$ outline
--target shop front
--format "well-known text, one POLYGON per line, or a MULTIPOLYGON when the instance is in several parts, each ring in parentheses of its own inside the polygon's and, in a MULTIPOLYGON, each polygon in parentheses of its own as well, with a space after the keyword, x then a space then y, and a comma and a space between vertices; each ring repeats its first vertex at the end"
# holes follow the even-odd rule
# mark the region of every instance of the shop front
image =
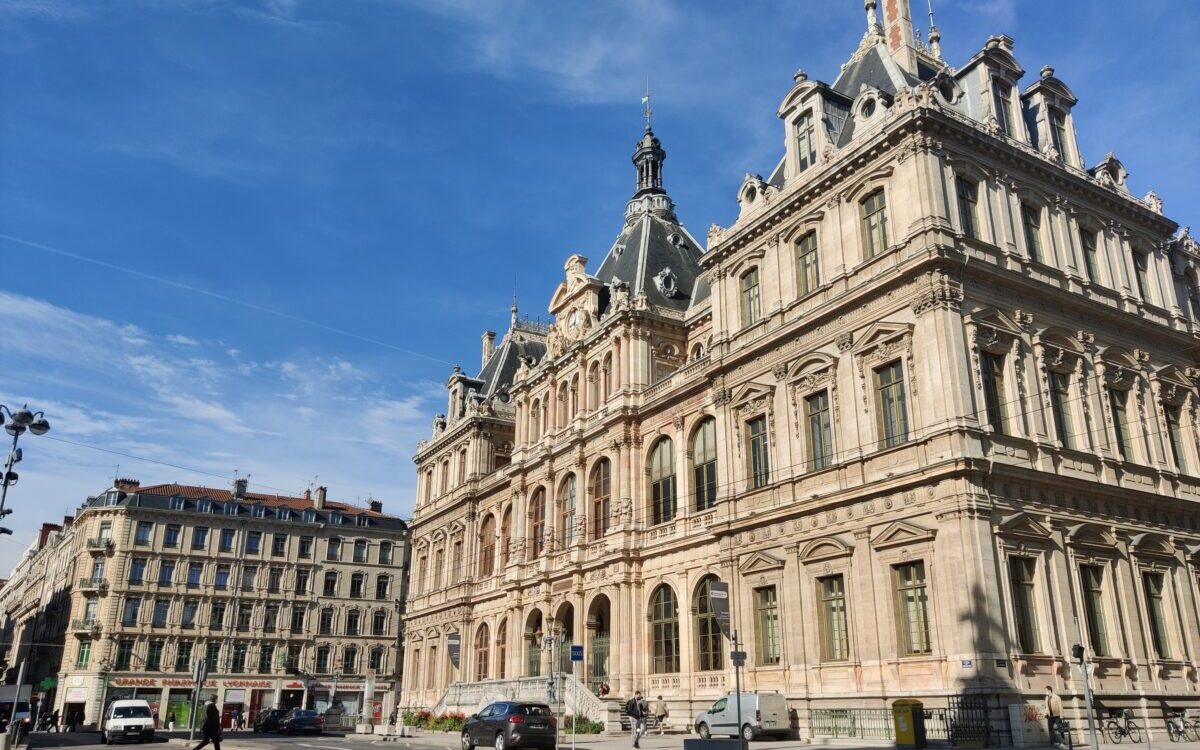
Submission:
POLYGON ((158 680, 150 678, 119 678, 111 678, 104 701, 105 707, 118 700, 145 700, 150 706, 156 728, 162 725, 163 713, 159 713, 163 703, 163 693, 158 680))
POLYGON ((363 720, 381 723, 383 711, 382 702, 375 698, 391 688, 390 683, 374 683, 374 690, 369 690, 367 682, 314 682, 312 686, 312 708, 326 716, 326 725, 330 727, 350 727, 363 720))

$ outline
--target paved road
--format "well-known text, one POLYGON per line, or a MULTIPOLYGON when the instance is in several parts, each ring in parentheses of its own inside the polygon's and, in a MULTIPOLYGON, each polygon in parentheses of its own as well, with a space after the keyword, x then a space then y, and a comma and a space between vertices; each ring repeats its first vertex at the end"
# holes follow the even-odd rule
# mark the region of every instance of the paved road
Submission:
MULTIPOLYGON (((293 737, 273 734, 257 734, 249 731, 225 732, 222 738, 223 749, 228 742, 230 750, 236 750, 240 747, 252 747, 258 750, 367 750, 372 746, 369 741, 357 740, 347 741, 342 734, 326 734, 318 737, 302 736, 293 737)), ((39 732, 28 736, 28 750, 97 746, 101 745, 99 732, 51 733, 39 732)), ((156 732, 154 744, 162 746, 159 750, 186 746, 187 731, 170 733, 156 732)), ((199 731, 196 736, 199 743, 199 731)))

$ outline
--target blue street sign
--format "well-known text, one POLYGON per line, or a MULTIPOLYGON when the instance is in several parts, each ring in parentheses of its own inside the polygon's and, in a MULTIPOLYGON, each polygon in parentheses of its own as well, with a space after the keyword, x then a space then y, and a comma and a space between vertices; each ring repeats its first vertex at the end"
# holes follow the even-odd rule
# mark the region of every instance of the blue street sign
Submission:
POLYGON ((579 662, 583 661, 583 645, 571 644, 571 661, 575 662, 579 662))

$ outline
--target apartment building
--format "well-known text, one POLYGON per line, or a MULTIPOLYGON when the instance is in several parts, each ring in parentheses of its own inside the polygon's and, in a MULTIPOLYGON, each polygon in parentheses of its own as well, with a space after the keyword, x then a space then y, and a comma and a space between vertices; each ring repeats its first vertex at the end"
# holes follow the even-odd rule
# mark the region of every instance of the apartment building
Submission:
POLYGON ((208 665, 207 690, 216 693, 227 721, 236 713, 252 715, 269 707, 309 707, 350 717, 365 715, 378 718, 390 712, 401 671, 401 619, 406 593, 409 540, 405 521, 385 514, 378 500, 363 508, 327 500, 325 487, 299 497, 251 493, 242 479, 230 490, 173 484, 142 487, 136 480, 117 480, 109 490, 87 500, 75 518, 72 556, 78 576, 71 593, 71 618, 56 705, 66 715, 82 712, 91 723, 106 702, 123 697, 149 700, 161 722, 171 712, 180 724, 188 721, 193 665, 202 658, 208 665))

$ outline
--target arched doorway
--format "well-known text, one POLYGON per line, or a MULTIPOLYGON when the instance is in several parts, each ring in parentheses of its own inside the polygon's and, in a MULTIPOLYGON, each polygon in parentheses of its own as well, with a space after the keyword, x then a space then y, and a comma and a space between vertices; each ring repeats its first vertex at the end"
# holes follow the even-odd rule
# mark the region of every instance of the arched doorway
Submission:
POLYGON ((528 677, 536 677, 541 676, 541 660, 542 640, 544 633, 542 610, 536 609, 529 614, 526 623, 523 640, 525 653, 525 661, 524 674, 528 677))
POLYGON ((597 595, 589 607, 586 621, 587 639, 587 653, 586 657, 587 673, 585 677, 585 683, 594 694, 599 695, 601 684, 611 684, 609 670, 609 657, 611 630, 611 606, 608 598, 604 595, 597 595))
POLYGON ((555 617, 554 624, 555 634, 558 638, 555 657, 558 671, 570 674, 574 671, 570 656, 570 647, 575 641, 574 618, 574 609, 572 604, 564 603, 559 609, 555 617))

